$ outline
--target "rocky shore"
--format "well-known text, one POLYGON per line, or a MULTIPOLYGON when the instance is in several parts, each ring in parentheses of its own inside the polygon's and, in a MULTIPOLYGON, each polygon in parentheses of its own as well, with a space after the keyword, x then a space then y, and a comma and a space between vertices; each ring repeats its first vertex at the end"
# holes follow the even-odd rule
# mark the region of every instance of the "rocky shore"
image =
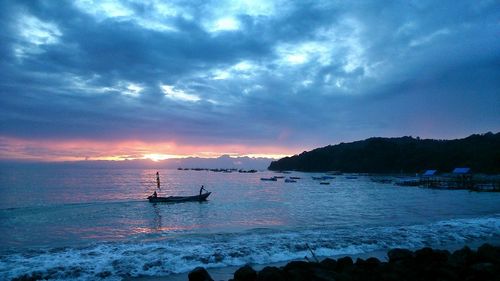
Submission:
MULTIPOLYGON (((299 281, 303 280, 322 281, 356 281, 368 280, 372 281, 379 280, 395 281, 406 280, 438 280, 442 281, 457 280, 500 281, 500 247, 484 244, 475 251, 465 247, 452 253, 446 250, 437 250, 429 248, 424 248, 414 251, 403 249, 392 249, 387 254, 388 260, 383 262, 374 257, 364 259, 358 258, 354 260, 350 257, 335 259, 327 258, 317 262, 293 261, 281 267, 268 266, 257 272, 249 265, 244 266, 235 271, 232 281, 283 281, 288 280, 299 281)), ((188 277, 189 281, 214 281, 204 268, 198 267, 189 273, 188 277)))

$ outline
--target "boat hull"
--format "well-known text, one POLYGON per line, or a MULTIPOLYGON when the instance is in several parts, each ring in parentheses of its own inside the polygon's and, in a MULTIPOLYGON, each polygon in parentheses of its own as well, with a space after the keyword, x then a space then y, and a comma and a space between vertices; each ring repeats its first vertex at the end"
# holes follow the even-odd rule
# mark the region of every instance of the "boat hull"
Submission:
POLYGON ((148 199, 150 203, 170 203, 191 202, 199 202, 207 200, 208 196, 212 193, 208 192, 200 195, 190 196, 179 196, 159 197, 154 197, 150 196, 146 199, 148 199))
POLYGON ((260 178, 261 181, 277 181, 277 178, 275 177, 271 178, 260 178))

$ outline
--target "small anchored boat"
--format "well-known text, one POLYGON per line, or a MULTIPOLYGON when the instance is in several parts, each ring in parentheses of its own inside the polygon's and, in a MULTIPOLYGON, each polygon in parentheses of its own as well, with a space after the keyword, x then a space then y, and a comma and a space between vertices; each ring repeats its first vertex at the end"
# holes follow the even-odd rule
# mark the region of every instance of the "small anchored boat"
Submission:
POLYGON ((260 178, 261 181, 277 181, 277 178, 276 177, 273 177, 269 178, 260 178))
POLYGON ((200 195, 190 196, 177 196, 159 197, 149 196, 147 199, 152 203, 159 203, 168 202, 166 203, 188 202, 192 201, 197 202, 206 201, 211 192, 208 192, 200 195))

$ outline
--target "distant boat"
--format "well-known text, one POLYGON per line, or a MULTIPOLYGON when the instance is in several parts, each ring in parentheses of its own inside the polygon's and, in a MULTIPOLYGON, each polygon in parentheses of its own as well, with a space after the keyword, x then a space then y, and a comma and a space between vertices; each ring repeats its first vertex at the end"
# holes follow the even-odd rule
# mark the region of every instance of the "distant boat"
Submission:
POLYGON ((293 183, 298 182, 296 180, 292 179, 285 179, 284 182, 289 183, 293 183))
POLYGON ((277 178, 275 177, 271 177, 273 178, 260 178, 261 181, 277 181, 277 178))
POLYGON ((334 179, 336 178, 332 176, 328 176, 314 177, 313 175, 312 179, 315 180, 325 180, 334 179))
POLYGON ((255 173, 258 171, 253 169, 251 170, 245 170, 241 169, 237 171, 240 173, 255 173))
POLYGON ((211 192, 208 192, 200 195, 190 196, 178 196, 160 197, 156 197, 150 196, 146 199, 148 199, 150 203, 164 203, 162 202, 169 203, 174 203, 185 202, 196 201, 200 202, 202 201, 206 201, 211 192))
POLYGON ((284 178, 284 176, 275 176, 272 178, 281 179, 279 178, 284 178))
POLYGON ((344 178, 349 179, 356 179, 359 177, 355 176, 347 176, 344 178))
POLYGON ((320 182, 321 185, 330 185, 330 182, 320 182))

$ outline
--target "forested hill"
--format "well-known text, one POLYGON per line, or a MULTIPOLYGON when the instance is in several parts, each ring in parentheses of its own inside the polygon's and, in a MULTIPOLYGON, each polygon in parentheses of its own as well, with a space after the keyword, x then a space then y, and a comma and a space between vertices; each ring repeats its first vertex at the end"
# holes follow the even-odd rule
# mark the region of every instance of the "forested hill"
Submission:
POLYGON ((450 172, 456 167, 470 167, 476 173, 500 174, 500 133, 494 134, 490 132, 482 135, 475 134, 463 139, 449 140, 442 140, 422 139, 409 137, 391 138, 370 138, 365 140, 328 146, 275 161, 270 164, 268 170, 292 170, 312 172, 337 171, 348 172, 391 173, 414 173, 429 169, 436 169, 441 172, 450 172))

